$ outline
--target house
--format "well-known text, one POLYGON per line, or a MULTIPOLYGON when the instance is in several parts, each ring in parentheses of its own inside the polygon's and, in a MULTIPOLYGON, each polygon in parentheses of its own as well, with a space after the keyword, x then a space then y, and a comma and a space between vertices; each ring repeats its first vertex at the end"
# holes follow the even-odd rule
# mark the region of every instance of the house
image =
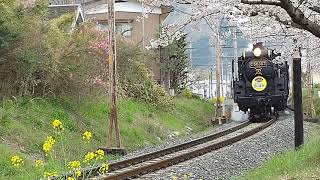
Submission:
MULTIPOLYGON (((171 11, 171 7, 163 6, 152 6, 142 5, 141 1, 135 0, 116 0, 115 7, 116 29, 118 35, 121 35, 131 40, 135 43, 145 48, 146 47, 150 46, 150 41, 156 38, 158 32, 160 32, 161 24, 164 21, 171 11)), ((87 19, 93 18, 97 20, 99 28, 103 31, 107 31, 108 27, 108 7, 105 0, 50 0, 51 4, 74 4, 76 3, 81 4, 84 10, 84 17, 87 19)), ((160 62, 148 62, 147 64, 153 73, 154 79, 160 83, 161 81, 161 77, 160 62)))
MULTIPOLYGON (((161 23, 164 21, 171 11, 170 7, 161 6, 157 7, 153 6, 145 6, 141 4, 138 0, 128 0, 126 1, 116 1, 115 6, 116 30, 118 35, 121 35, 131 40, 142 47, 146 47, 150 46, 150 41, 155 38, 160 31, 161 23)), ((86 3, 86 7, 85 14, 87 18, 95 18, 98 22, 99 26, 102 31, 107 31, 108 24, 107 19, 108 18, 107 9, 108 9, 107 4, 100 3, 96 1, 92 3, 86 3)), ((161 79, 160 62, 148 62, 147 65, 153 71, 154 79, 160 83, 161 79)))
POLYGON ((73 28, 77 26, 79 26, 79 24, 85 21, 85 19, 82 7, 80 4, 60 4, 56 5, 51 4, 48 6, 48 10, 47 19, 49 20, 60 17, 61 15, 69 13, 74 13, 75 17, 74 21, 72 23, 71 28, 73 28))

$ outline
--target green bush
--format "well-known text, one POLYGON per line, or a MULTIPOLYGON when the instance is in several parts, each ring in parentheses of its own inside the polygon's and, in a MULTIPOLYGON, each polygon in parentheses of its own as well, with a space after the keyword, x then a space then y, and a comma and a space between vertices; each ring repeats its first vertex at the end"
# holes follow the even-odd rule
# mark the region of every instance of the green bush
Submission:
POLYGON ((182 92, 182 96, 186 98, 190 99, 194 96, 193 95, 192 91, 188 89, 184 89, 182 92))
MULTIPOLYGON (((48 21, 44 21, 47 10, 47 4, 45 0, 39 1, 36 6, 26 8, 21 6, 18 0, 6 1, 0 4, 0 16, 0 28, 1 36, 0 46, 6 48, 0 50, 0 73, 0 79, 2 82, 0 86, 1 98, 8 96, 78 96, 88 94, 92 94, 92 91, 105 92, 109 84, 108 64, 106 60, 108 56, 108 40, 105 33, 98 31, 96 27, 96 21, 82 23, 79 27, 71 29, 71 25, 74 20, 74 14, 65 14, 55 19, 48 21)), ((138 46, 130 43, 124 40, 120 39, 117 45, 117 52, 119 75, 119 87, 121 94, 127 97, 147 102, 159 106, 169 106, 173 103, 170 98, 162 88, 154 81, 152 76, 145 64, 146 61, 153 61, 157 59, 154 53, 144 51, 138 46)))
POLYGON ((18 1, 4 1, 0 6, 0 11, 2 16, 0 19, 0 31, 9 30, 10 34, 6 33, 2 34, 0 39, 4 39, 0 46, 5 47, 0 55, 1 62, 0 67, 0 72, 10 72, 8 73, 2 73, 0 78, 5 82, 0 89, 2 95, 18 95, 23 96, 28 95, 35 96, 52 94, 56 95, 67 94, 77 94, 83 90, 86 90, 90 80, 102 74, 104 68, 103 63, 105 55, 102 48, 95 48, 98 43, 102 42, 106 38, 94 29, 95 23, 91 22, 85 23, 72 31, 71 26, 74 19, 74 14, 66 14, 56 19, 49 21, 44 21, 47 9, 47 5, 46 1, 40 1, 33 7, 23 8, 18 1))
POLYGON ((139 47, 128 42, 123 39, 118 39, 118 46, 117 50, 118 54, 117 58, 118 62, 119 76, 120 87, 124 96, 137 100, 147 102, 160 107, 171 107, 173 102, 164 89, 154 81, 150 71, 145 64, 144 60, 155 60, 155 55, 149 52, 145 52, 139 47))

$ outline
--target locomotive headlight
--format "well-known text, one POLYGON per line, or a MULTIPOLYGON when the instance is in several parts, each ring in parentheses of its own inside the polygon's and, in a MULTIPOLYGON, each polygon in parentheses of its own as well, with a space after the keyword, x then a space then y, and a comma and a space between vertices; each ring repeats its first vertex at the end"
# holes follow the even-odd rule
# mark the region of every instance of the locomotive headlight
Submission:
POLYGON ((256 57, 260 57, 262 53, 262 50, 259 48, 255 48, 253 52, 254 56, 256 57))

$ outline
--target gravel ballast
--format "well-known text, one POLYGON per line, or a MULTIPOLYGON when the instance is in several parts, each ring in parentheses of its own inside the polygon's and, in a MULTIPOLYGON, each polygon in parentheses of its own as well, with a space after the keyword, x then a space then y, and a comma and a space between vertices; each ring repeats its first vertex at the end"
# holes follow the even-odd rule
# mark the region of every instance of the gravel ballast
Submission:
POLYGON ((167 139, 166 142, 155 146, 151 146, 143 149, 132 152, 121 158, 120 160, 128 159, 133 157, 156 151, 166 148, 184 143, 192 140, 198 138, 203 137, 207 135, 213 134, 218 132, 223 131, 232 127, 234 127, 243 123, 245 122, 240 122, 232 121, 232 122, 211 128, 209 130, 197 133, 191 134, 182 138, 180 137, 176 137, 167 139))
MULTIPOLYGON (((285 116, 279 117, 279 120, 268 128, 242 141, 221 149, 170 167, 141 177, 138 179, 154 179, 156 180, 173 179, 173 177, 178 177, 178 179, 227 179, 244 174, 247 171, 257 167, 274 155, 285 150, 294 148, 294 124, 293 115, 285 116)), ((304 123, 305 133, 307 137, 310 127, 314 124, 308 123, 304 123)))

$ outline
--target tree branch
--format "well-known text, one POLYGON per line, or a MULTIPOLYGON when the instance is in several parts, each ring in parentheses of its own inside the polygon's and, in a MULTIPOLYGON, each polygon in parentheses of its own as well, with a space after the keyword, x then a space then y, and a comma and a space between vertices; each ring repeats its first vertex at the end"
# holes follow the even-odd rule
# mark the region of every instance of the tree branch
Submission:
MULTIPOLYGON (((293 5, 293 3, 289 0, 270 1, 266 0, 252 1, 254 0, 241 0, 241 3, 245 4, 254 5, 259 5, 257 4, 264 5, 271 5, 280 7, 285 10, 290 17, 293 23, 289 23, 289 21, 282 21, 279 17, 277 20, 282 23, 290 25, 292 27, 298 28, 306 30, 314 35, 319 38, 320 38, 320 24, 315 23, 305 16, 304 12, 303 12, 298 8, 293 5)), ((316 12, 320 13, 320 7, 318 7, 312 6, 314 7, 310 7, 310 9, 316 12)))
POLYGON ((303 27, 303 29, 307 30, 308 31, 317 37, 319 37, 320 39, 320 25, 312 21, 306 17, 305 18, 305 14, 299 9, 295 7, 294 6, 290 0, 281 0, 281 6, 287 13, 291 18, 293 22, 303 27))
POLYGON ((320 7, 316 6, 312 6, 314 7, 309 7, 309 9, 320 14, 320 7))
POLYGON ((281 20, 280 17, 276 16, 274 16, 276 21, 280 22, 281 24, 295 28, 302 29, 304 29, 302 26, 289 20, 281 20))
POLYGON ((268 5, 281 6, 281 2, 277 1, 260 0, 259 1, 245 0, 241 0, 241 3, 245 4, 254 5, 268 5))

